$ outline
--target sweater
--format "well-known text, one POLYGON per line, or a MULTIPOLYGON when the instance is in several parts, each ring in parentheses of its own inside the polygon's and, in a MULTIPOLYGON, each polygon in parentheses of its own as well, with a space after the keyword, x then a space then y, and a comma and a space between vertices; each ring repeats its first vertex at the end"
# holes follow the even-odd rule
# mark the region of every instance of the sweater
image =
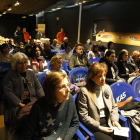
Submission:
POLYGON ((59 106, 54 107, 53 104, 47 104, 46 99, 46 97, 43 97, 36 102, 35 103, 33 106, 29 115, 29 117, 22 134, 20 140, 43 140, 41 139, 48 140, 61 140, 59 139, 71 140, 73 136, 76 132, 78 128, 79 124, 77 113, 72 95, 70 93, 69 98, 70 99, 59 104, 57 105, 59 106))
POLYGON ((91 64, 87 57, 85 57, 87 56, 83 54, 81 57, 77 56, 77 54, 73 54, 70 59, 69 68, 71 70, 78 67, 88 68, 92 65, 91 64))

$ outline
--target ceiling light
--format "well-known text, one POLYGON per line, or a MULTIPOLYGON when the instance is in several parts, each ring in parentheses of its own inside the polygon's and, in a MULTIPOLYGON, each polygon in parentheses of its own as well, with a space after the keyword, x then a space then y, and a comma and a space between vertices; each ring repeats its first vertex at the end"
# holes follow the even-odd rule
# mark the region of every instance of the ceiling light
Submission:
POLYGON ((29 14, 29 16, 33 16, 33 14, 29 14))
POLYGON ((1 17, 3 15, 1 14, 0 14, 1 17))
POLYGON ((1 14, 6 14, 6 11, 5 11, 1 14))
POLYGON ((15 6, 19 6, 21 4, 17 1, 14 5, 15 6))
POLYGON ((44 11, 40 11, 39 14, 45 13, 44 12, 44 11))
POLYGON ((7 11, 11 11, 12 9, 13 8, 8 8, 7 11))
POLYGON ((22 18, 26 18, 26 16, 22 16, 22 18))

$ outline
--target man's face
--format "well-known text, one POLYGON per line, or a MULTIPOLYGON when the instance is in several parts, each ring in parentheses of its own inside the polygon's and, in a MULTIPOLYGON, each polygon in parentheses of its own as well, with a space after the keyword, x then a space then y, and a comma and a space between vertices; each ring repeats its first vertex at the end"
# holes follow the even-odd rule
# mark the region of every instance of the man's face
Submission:
POLYGON ((32 45, 34 45, 34 40, 31 40, 30 43, 32 45))
POLYGON ((66 43, 68 42, 68 38, 63 41, 66 43))
POLYGON ((87 41, 87 43, 88 45, 91 41, 89 38, 87 41))
POLYGON ((63 28, 61 28, 61 32, 63 32, 63 28))
POLYGON ((47 50, 45 51, 50 50, 50 44, 46 44, 44 47, 44 49, 47 50))
POLYGON ((22 29, 18 26, 17 29, 19 31, 22 29))
POLYGON ((84 50, 83 46, 78 46, 76 50, 76 51, 78 55, 82 55, 83 54, 83 50, 84 50))
POLYGON ((102 42, 98 42, 98 46, 102 47, 102 45, 103 47, 102 42))
POLYGON ((35 28, 35 31, 38 31, 38 28, 35 28))
POLYGON ((23 32, 26 32, 26 28, 23 28, 23 32))

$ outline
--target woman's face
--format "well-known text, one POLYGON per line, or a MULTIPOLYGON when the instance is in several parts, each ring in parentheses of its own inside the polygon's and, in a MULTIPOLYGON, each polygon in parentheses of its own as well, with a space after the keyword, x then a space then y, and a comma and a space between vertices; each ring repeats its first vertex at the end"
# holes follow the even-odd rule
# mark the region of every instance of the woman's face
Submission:
POLYGON ((115 59, 115 53, 113 53, 108 57, 107 55, 106 57, 109 62, 113 63, 115 59))
POLYGON ((41 52, 39 48, 37 46, 36 50, 36 54, 35 54, 38 58, 41 54, 41 52))
POLYGON ((27 63, 26 59, 22 59, 21 61, 17 63, 16 68, 19 73, 24 73, 26 71, 27 63))
POLYGON ((98 47, 94 47, 96 48, 93 50, 98 51, 98 47))
POLYGON ((97 85, 102 86, 105 84, 105 76, 106 76, 105 72, 101 72, 103 73, 98 73, 98 75, 94 76, 92 79, 97 85))
POLYGON ((126 51, 122 56, 122 61, 127 61, 128 55, 128 53, 126 51))
POLYGON ((64 78, 60 83, 60 84, 56 86, 55 93, 55 95, 57 99, 58 103, 60 103, 69 99, 70 86, 69 88, 69 86, 70 84, 67 78, 64 78))
POLYGON ((113 43, 111 43, 110 48, 112 51, 113 47, 113 43))
POLYGON ((140 60, 140 54, 138 52, 134 57, 134 61, 137 62, 140 60))
POLYGON ((55 63, 53 67, 53 70, 58 70, 56 71, 60 70, 60 69, 62 65, 62 59, 58 59, 55 63))
POLYGON ((31 48, 28 48, 27 51, 29 54, 31 52, 31 48))

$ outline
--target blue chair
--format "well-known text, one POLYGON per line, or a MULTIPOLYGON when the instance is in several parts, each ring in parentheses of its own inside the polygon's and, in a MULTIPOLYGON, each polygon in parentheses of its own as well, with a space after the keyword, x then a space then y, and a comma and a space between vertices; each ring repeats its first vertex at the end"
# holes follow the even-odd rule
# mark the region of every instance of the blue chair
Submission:
POLYGON ((46 72, 41 73, 39 76, 38 74, 38 79, 41 85, 43 86, 44 81, 46 74, 46 72))
POLYGON ((81 140, 86 140, 85 136, 83 135, 79 129, 78 129, 76 133, 76 136, 81 140))
POLYGON ((11 64, 12 63, 6 62, 2 62, 4 63, 0 63, 0 71, 4 71, 7 70, 12 69, 11 64))
POLYGON ((61 53, 65 52, 65 49, 64 49, 59 52, 61 53))
MULTIPOLYGON (((140 101, 139 97, 138 99, 135 92, 134 91, 134 90, 130 84, 123 82, 118 82, 114 83, 111 85, 110 86, 112 90, 115 102, 117 103, 120 102, 127 100, 129 98, 131 101, 140 102, 140 101)), ((127 124, 130 130, 129 133, 129 140, 132 140, 131 130, 131 126, 129 120, 127 120, 127 124)))
POLYGON ((72 70, 71 70, 69 74, 69 78, 71 83, 77 85, 77 86, 81 86, 85 85, 87 78, 88 69, 84 68, 76 68, 72 70))
POLYGON ((88 53, 86 53, 86 56, 88 56, 88 53))
MULTIPOLYGON (((62 64, 61 69, 65 71, 69 74, 70 70, 69 72, 67 65, 65 61, 63 61, 62 64)), ((51 69, 50 64, 50 60, 47 65, 48 65, 48 69, 51 69)))
POLYGON ((99 63, 100 58, 99 57, 95 57, 95 59, 92 57, 90 57, 89 60, 92 65, 94 62, 98 62, 99 63))
POLYGON ((136 96, 140 98, 140 77, 136 78, 132 83, 132 86, 136 94, 136 96))
POLYGON ((60 52, 57 51, 52 49, 50 50, 56 53, 56 54, 60 52))

